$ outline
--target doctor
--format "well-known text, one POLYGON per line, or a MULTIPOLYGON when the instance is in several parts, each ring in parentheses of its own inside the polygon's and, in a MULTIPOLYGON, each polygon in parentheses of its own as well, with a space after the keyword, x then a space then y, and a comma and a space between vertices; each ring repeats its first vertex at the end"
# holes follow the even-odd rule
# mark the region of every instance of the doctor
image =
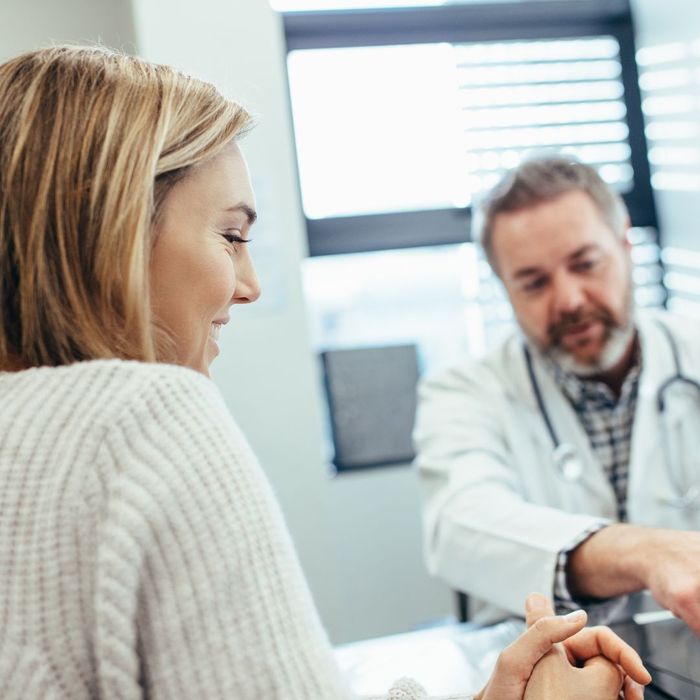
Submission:
POLYGON ((559 608, 604 601, 645 588, 700 635, 700 532, 700 484, 700 322, 682 321, 665 313, 634 310, 630 245, 625 235, 630 222, 622 200, 606 186, 594 170, 563 156, 527 161, 505 178, 484 204, 481 241, 492 268, 504 284, 520 329, 481 361, 466 363, 425 381, 421 387, 416 427, 417 461, 426 498, 424 516, 427 560, 430 570, 454 587, 488 603, 480 619, 518 612, 529 590, 548 590, 559 608))

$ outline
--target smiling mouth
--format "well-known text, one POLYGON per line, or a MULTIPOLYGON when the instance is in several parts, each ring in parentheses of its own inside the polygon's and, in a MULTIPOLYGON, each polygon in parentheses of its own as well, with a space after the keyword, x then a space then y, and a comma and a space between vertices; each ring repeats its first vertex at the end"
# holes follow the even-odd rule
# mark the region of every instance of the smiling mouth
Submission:
POLYGON ((220 323, 212 323, 210 327, 209 336, 212 339, 216 342, 218 342, 222 325, 224 325, 220 323))

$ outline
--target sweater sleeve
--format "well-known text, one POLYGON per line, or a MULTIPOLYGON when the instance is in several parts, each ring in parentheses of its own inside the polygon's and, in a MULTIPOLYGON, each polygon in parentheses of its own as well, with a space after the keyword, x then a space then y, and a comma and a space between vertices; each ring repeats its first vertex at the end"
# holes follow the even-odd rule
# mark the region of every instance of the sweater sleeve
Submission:
MULTIPOLYGON (((97 644, 101 660, 100 684, 103 697, 131 697, 133 688, 143 688, 143 697, 173 700, 194 698, 252 700, 346 700, 353 696, 341 675, 314 606, 278 506, 259 467, 212 382, 181 370, 161 375, 140 393, 138 404, 123 411, 107 437, 106 446, 116 474, 109 485, 108 510, 99 536, 100 550, 96 596, 97 644)), ((397 695, 408 700, 420 695, 397 695)))

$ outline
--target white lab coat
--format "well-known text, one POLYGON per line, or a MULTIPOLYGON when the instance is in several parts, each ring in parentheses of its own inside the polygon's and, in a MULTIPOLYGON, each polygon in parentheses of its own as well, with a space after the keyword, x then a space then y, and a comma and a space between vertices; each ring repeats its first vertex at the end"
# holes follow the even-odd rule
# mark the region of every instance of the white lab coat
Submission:
MULTIPOLYGON (((415 434, 418 466, 424 491, 424 529, 427 563, 430 571, 454 587, 491 604, 482 619, 496 619, 499 609, 520 614, 528 592, 552 593, 557 554, 591 526, 616 520, 616 500, 608 479, 575 412, 544 367, 537 353, 533 353, 534 368, 548 413, 561 442, 574 444, 585 474, 577 483, 564 482, 552 462, 553 443, 536 403, 527 372, 521 336, 513 335, 483 361, 466 363, 421 383, 415 434)), ((671 346, 654 318, 668 325, 679 350, 683 375, 700 380, 700 322, 658 313, 642 312, 636 314, 642 349, 642 369, 632 437, 628 490, 628 519, 632 523, 682 529, 700 529, 700 507, 684 509, 661 502, 660 498, 677 496, 680 465, 688 472, 682 479, 684 487, 700 481, 700 392, 677 382, 668 391, 665 417, 661 418, 655 401, 660 385, 675 372, 671 346), (664 449, 662 423, 678 459, 668 460, 664 449), (667 461, 675 462, 673 471, 668 469, 667 461)))

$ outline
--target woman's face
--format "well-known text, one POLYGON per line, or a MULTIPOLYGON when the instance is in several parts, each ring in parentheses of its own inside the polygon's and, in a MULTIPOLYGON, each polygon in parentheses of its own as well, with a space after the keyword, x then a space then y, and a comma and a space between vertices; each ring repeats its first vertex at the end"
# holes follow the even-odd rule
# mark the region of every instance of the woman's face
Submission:
POLYGON ((238 303, 250 303, 259 297, 260 289, 247 244, 250 229, 256 218, 254 197, 245 160, 237 145, 233 144, 217 157, 196 167, 167 194, 155 233, 155 243, 151 254, 150 285, 153 312, 158 322, 173 336, 178 363, 208 375, 208 367, 219 352, 217 341, 220 327, 228 322, 230 307, 238 303))

